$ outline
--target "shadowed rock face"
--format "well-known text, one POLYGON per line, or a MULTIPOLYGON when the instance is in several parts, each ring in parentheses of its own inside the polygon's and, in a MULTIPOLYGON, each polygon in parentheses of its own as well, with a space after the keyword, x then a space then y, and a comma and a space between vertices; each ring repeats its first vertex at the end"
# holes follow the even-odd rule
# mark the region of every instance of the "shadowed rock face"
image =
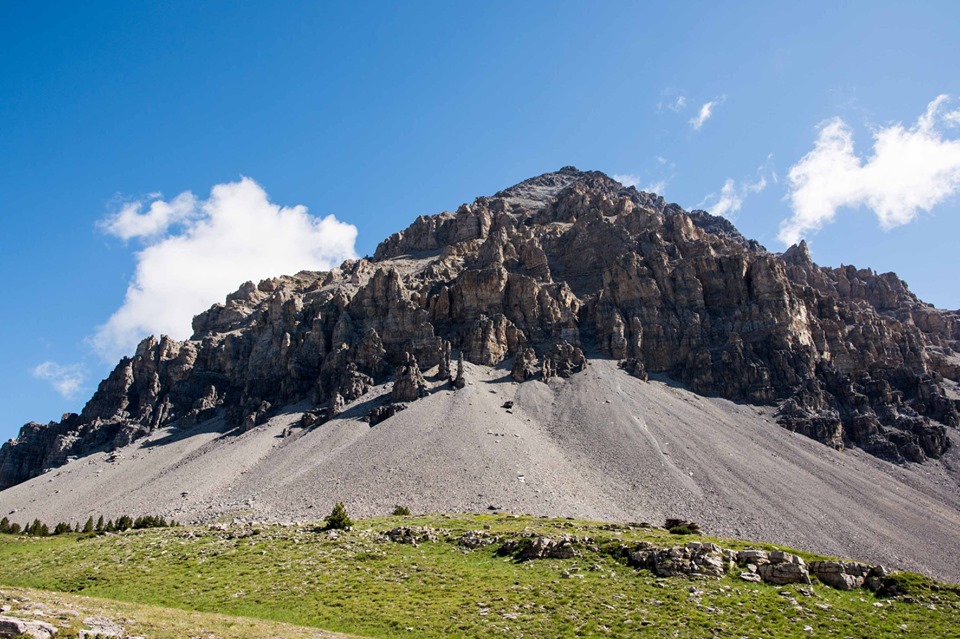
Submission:
POLYGON ((960 379, 960 313, 938 310, 918 300, 897 276, 849 267, 816 267, 804 243, 776 255, 742 236, 728 221, 698 210, 688 214, 660 197, 624 187, 603 174, 565 167, 439 215, 421 217, 377 246, 374 258, 347 262, 327 273, 304 272, 245 285, 195 319, 190 341, 148 338, 105 379, 81 413, 44 426, 32 422, 0 450, 0 488, 14 485, 78 455, 125 444, 163 425, 196 422, 222 412, 230 428, 263 421, 271 408, 305 400, 330 405, 363 396, 369 386, 401 372, 402 384, 411 373, 407 357, 425 371, 439 364, 447 376, 451 351, 472 362, 491 366, 516 357, 515 378, 532 379, 541 360, 541 375, 574 374, 583 367, 583 354, 624 359, 626 372, 664 374, 700 393, 754 403, 780 405, 779 423, 833 447, 858 446, 884 459, 918 461, 940 456, 949 444, 945 428, 959 425, 958 406, 946 387, 960 379))

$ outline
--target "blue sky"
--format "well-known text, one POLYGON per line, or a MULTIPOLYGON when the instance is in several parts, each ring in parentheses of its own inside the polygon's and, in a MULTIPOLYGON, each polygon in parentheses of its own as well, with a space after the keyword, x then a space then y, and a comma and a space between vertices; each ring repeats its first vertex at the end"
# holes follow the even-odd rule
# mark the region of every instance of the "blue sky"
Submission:
POLYGON ((8 438, 27 420, 45 421, 81 407, 139 330, 178 322, 211 292, 257 278, 373 253, 376 243, 420 214, 434 213, 566 164, 601 170, 662 191, 668 201, 725 212, 745 234, 780 252, 781 238, 807 237, 816 261, 825 265, 854 264, 897 273, 923 298, 941 307, 960 308, 956 240, 960 226, 960 75, 959 4, 948 2, 908 3, 856 2, 777 6, 773 3, 490 2, 328 3, 50 3, 0 3, 0 205, 5 302, 0 313, 0 437, 8 438))

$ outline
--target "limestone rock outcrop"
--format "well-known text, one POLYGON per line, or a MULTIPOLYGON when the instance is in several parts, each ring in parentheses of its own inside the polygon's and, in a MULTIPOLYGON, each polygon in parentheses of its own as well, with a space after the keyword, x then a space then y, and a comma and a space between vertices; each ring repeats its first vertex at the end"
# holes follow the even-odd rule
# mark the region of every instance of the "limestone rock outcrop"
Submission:
POLYGON ((423 396, 426 391, 426 382, 414 356, 406 354, 404 363, 399 368, 391 392, 391 399, 395 402, 411 402, 423 396))
MULTIPOLYGON (((422 372, 436 366, 441 379, 451 377, 450 353, 488 367, 511 361, 515 380, 570 376, 587 366, 587 356, 620 359, 626 374, 665 376, 699 393, 778 407, 780 424, 836 448, 855 446, 896 463, 940 457, 949 445, 948 430, 960 424, 956 391, 960 375, 960 312, 942 311, 920 301, 897 276, 851 267, 817 267, 803 242, 779 255, 742 236, 729 221, 701 211, 689 213, 655 195, 624 186, 603 174, 564 167, 439 215, 421 217, 380 244, 372 259, 351 260, 328 272, 304 272, 246 284, 194 319, 191 339, 147 338, 110 373, 81 412, 47 425, 29 423, 0 450, 0 489, 26 480, 75 456, 116 448, 162 427, 192 424, 221 415, 226 429, 243 430, 290 404, 310 400, 331 418, 374 385, 394 379, 395 401, 412 401, 423 392, 422 372)), ((461 372, 454 377, 455 388, 466 384, 461 372)))

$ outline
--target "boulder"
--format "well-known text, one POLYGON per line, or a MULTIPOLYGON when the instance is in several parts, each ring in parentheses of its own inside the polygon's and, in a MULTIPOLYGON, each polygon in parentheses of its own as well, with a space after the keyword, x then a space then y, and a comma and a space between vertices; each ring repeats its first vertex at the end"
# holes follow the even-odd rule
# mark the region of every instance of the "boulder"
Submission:
POLYGON ((50 639, 57 634, 57 628, 50 624, 43 622, 32 620, 25 620, 9 616, 0 616, 0 637, 8 637, 12 638, 27 637, 31 639, 50 639))
POLYGON ((809 568, 811 573, 826 585, 839 590, 851 590, 863 587, 872 569, 868 565, 852 562, 828 561, 811 562, 809 568))

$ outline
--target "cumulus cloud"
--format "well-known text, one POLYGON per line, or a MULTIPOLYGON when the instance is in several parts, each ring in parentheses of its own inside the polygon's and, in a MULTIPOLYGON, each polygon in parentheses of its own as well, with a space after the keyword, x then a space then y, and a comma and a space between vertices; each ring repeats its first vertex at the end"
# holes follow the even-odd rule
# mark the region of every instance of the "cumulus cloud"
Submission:
POLYGON ((97 226, 105 232, 125 240, 137 237, 146 238, 153 237, 165 233, 171 226, 188 221, 197 214, 197 202, 195 196, 189 192, 184 192, 169 202, 158 199, 151 201, 144 212, 144 202, 129 202, 124 204, 119 211, 101 220, 97 226))
POLYGON ((700 130, 706 121, 712 117, 714 108, 724 101, 724 97, 719 97, 721 98, 704 103, 700 108, 697 114, 689 120, 690 126, 695 130, 700 130))
POLYGON ((137 266, 122 305, 90 339, 92 346, 107 362, 132 352, 138 341, 149 334, 165 334, 180 339, 190 337, 192 317, 238 288, 243 282, 307 270, 324 270, 355 256, 356 227, 339 221, 332 215, 322 218, 312 217, 304 206, 282 207, 271 202, 263 188, 252 179, 244 178, 237 182, 216 185, 207 200, 200 200, 187 192, 167 202, 160 200, 129 204, 99 223, 101 229, 124 240, 139 238, 145 247, 136 254, 137 266))
POLYGON ((738 182, 731 178, 726 179, 720 191, 719 196, 715 193, 709 194, 697 207, 704 208, 711 214, 731 218, 741 210, 744 200, 752 193, 759 193, 767 187, 767 179, 761 174, 755 182, 738 182))
POLYGON ((875 214, 881 227, 889 229, 911 222, 923 211, 928 211, 960 190, 960 140, 944 137, 940 124, 949 126, 960 119, 957 111, 943 113, 942 108, 950 98, 942 94, 930 103, 914 125, 907 127, 898 122, 873 132, 873 154, 864 161, 855 151, 852 129, 840 118, 834 118, 821 125, 814 148, 789 170, 789 199, 793 215, 781 223, 778 238, 787 245, 793 244, 831 222, 840 208, 866 206, 875 214))
POLYGON ((75 399, 85 380, 85 374, 82 366, 78 364, 70 365, 61 365, 53 361, 45 361, 34 368, 31 372, 35 378, 48 381, 61 396, 67 399, 75 399))

